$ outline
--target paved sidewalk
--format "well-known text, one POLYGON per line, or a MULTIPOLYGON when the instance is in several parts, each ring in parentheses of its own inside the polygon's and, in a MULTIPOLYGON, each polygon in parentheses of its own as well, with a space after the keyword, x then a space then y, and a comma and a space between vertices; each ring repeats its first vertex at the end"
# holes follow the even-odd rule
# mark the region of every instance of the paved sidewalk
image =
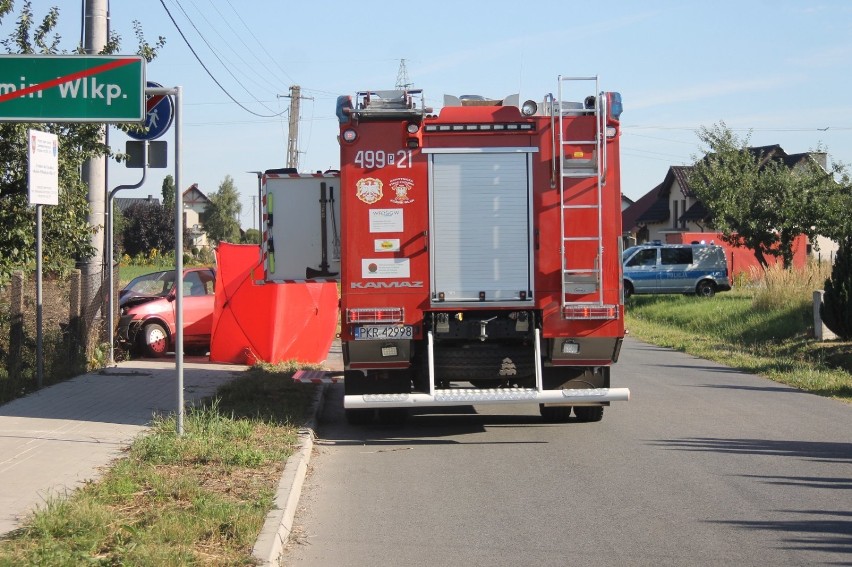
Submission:
MULTIPOLYGON (((121 455, 121 450, 146 428, 155 412, 175 413, 177 409, 177 375, 173 356, 160 360, 136 360, 123 362, 114 367, 80 376, 0 406, 0 535, 20 527, 28 513, 54 495, 63 495, 79 487, 84 481, 98 477, 102 468, 121 455)), ((187 403, 214 394, 218 387, 246 370, 247 366, 210 363, 205 358, 184 357, 184 398, 187 403)))

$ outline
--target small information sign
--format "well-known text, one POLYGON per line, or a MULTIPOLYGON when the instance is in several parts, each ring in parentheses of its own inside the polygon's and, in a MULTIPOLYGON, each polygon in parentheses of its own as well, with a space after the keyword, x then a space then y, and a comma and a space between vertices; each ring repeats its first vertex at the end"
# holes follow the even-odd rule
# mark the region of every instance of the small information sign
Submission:
POLYGON ((29 203, 35 205, 58 205, 59 184, 58 179, 58 153, 59 147, 57 135, 32 129, 28 131, 28 167, 29 171, 28 186, 29 203))

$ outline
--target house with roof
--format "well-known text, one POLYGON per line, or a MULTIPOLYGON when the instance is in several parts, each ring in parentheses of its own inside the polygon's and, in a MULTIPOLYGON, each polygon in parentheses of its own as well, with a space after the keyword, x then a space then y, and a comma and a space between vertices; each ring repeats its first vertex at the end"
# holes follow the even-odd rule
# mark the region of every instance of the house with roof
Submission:
POLYGON ((123 213, 129 209, 133 205, 139 203, 153 204, 160 205, 160 199, 154 198, 151 194, 146 197, 140 198, 127 198, 115 197, 114 200, 115 213, 123 213))
MULTIPOLYGON (((669 243, 712 242, 723 244, 720 233, 714 229, 711 216, 704 205, 691 189, 688 179, 693 166, 670 166, 662 182, 622 212, 625 246, 655 241, 669 243)), ((779 160, 788 167, 795 168, 805 160, 813 159, 825 169, 827 156, 823 153, 806 153, 788 154, 777 145, 748 148, 751 152, 765 160, 779 160)), ((836 245, 823 238, 818 245, 826 260, 836 245)), ((799 264, 804 262, 804 257, 812 248, 808 242, 801 247, 799 264)), ((741 263, 752 264, 749 252, 743 255, 741 263)))
POLYGON ((190 187, 183 192, 183 225, 188 232, 191 240, 184 244, 190 248, 206 248, 210 246, 207 236, 200 219, 201 215, 210 203, 210 199, 200 190, 197 183, 193 183, 190 187))

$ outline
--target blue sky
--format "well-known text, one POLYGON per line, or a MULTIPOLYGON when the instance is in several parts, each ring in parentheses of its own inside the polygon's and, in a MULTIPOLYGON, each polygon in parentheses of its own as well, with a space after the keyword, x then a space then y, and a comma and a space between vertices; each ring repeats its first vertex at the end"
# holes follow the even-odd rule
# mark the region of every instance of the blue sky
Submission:
MULTIPOLYGON (((245 172, 285 166, 289 99, 285 97, 291 84, 301 85, 303 97, 299 133, 300 171, 314 171, 338 166, 337 127, 334 115, 336 96, 366 89, 393 88, 403 58, 410 83, 423 90, 428 103, 438 108, 445 94, 479 94, 497 98, 513 93, 536 100, 557 89, 557 76, 600 75, 602 90, 621 91, 624 103, 622 149, 622 191, 635 200, 662 181, 669 165, 689 164, 700 151, 696 129, 722 121, 754 145, 780 144, 789 154, 827 146, 830 161, 852 162, 852 3, 844 0, 635 1, 443 2, 302 2, 247 0, 163 0, 194 51, 230 97, 205 72, 158 1, 111 0, 112 29, 122 35, 125 54, 136 50, 132 22, 138 19, 149 42, 162 35, 168 40, 159 57, 147 67, 148 80, 184 88, 183 189, 196 182, 207 194, 216 190, 226 174, 233 177, 243 199, 243 228, 252 228, 257 176, 245 172)), ((68 50, 79 38, 81 2, 72 0, 34 0, 34 8, 39 19, 50 5, 59 4, 62 33, 68 50)), ((151 170, 145 186, 121 196, 159 195, 163 178, 171 169, 151 170)), ((140 172, 113 163, 108 174, 110 185, 137 182, 140 172)), ((123 150, 126 137, 113 130, 110 143, 123 150)), ((11 19, 2 24, 4 38, 12 29, 11 19)), ((161 138, 172 144, 173 131, 161 138)))

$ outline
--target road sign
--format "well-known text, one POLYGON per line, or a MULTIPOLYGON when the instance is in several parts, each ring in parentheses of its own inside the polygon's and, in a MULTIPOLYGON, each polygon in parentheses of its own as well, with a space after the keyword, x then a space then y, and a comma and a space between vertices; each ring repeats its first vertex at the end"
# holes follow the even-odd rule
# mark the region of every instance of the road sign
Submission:
POLYGON ((127 141, 125 146, 128 157, 126 164, 126 168, 142 168, 146 166, 150 168, 165 168, 168 166, 167 147, 167 141, 127 141), (147 165, 144 160, 145 149, 144 144, 148 144, 147 153, 147 165))
MULTIPOLYGON (((174 103, 172 97, 167 95, 149 95, 146 101, 146 116, 144 126, 148 129, 144 131, 140 131, 131 130, 127 132, 128 136, 136 140, 155 140, 164 134, 171 126, 174 116, 174 103)), ((147 81, 147 88, 164 88, 160 84, 151 81, 147 81)))
POLYGON ((30 204, 39 205, 58 205, 58 135, 31 129, 28 133, 28 195, 30 204))
POLYGON ((145 116, 144 91, 145 59, 139 56, 21 55, 0 55, 0 121, 33 122, 141 122, 145 116))

